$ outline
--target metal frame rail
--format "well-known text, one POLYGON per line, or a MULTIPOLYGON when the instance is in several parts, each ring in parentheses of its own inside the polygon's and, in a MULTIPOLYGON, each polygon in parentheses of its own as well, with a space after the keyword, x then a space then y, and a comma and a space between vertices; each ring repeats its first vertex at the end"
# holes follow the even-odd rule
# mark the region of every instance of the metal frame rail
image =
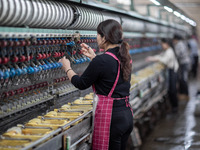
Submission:
MULTIPOLYGON (((87 119, 86 119, 77 125, 76 125, 69 129, 65 131, 64 130, 68 127, 72 125, 78 121, 79 121, 92 114, 92 110, 90 110, 90 111, 86 113, 80 117, 76 119, 65 125, 64 126, 57 129, 49 134, 46 135, 40 139, 31 143, 31 144, 21 150, 25 150, 32 149, 34 148, 38 150, 42 150, 48 147, 48 150, 54 150, 58 148, 59 149, 58 145, 55 144, 60 142, 57 141, 60 140, 61 140, 62 136, 68 133, 70 133, 71 130, 75 129, 77 131, 85 122, 90 123, 90 121, 91 117, 90 117, 87 119), (55 137, 51 139, 46 142, 45 141, 50 138, 53 137, 54 135, 55 137), (38 144, 42 143, 43 141, 44 143, 38 146, 38 144), (56 145, 56 147, 52 146, 54 145, 56 145), (51 146, 49 146, 50 144, 51 146)), ((74 143, 73 146, 75 146, 74 143)))

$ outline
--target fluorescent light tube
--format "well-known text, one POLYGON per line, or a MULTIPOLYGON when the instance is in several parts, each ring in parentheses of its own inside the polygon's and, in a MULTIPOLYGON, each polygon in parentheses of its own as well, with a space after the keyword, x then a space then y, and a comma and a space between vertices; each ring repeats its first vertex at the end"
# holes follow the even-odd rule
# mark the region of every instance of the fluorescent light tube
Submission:
POLYGON ((149 0, 151 1, 156 5, 161 5, 158 1, 154 0, 149 0))

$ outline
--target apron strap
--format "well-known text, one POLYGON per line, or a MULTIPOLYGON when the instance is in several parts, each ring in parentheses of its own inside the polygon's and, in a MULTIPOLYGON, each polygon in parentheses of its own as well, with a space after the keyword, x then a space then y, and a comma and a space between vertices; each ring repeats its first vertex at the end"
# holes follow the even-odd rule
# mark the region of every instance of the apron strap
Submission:
MULTIPOLYGON (((118 69, 118 73, 114 84, 111 90, 108 95, 108 97, 111 97, 113 92, 114 92, 114 90, 118 81, 120 73, 120 62, 118 58, 112 53, 108 52, 104 53, 107 54, 111 56, 118 61, 119 64, 118 69)), ((92 87, 95 94, 96 92, 95 85, 93 83, 92 87)), ((132 58, 130 61, 130 64, 132 64, 132 58)))
POLYGON ((111 56, 115 59, 117 60, 119 65, 118 66, 118 71, 116 79, 112 88, 108 95, 108 97, 111 97, 117 84, 119 78, 120 72, 120 62, 118 58, 112 53, 108 52, 104 53, 107 54, 111 56))

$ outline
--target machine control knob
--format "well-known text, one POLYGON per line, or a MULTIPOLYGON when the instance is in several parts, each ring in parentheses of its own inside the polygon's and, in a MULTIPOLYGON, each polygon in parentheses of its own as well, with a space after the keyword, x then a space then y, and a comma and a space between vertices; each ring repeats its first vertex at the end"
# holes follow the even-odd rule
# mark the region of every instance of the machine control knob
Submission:
POLYGON ((64 56, 65 52, 61 52, 61 56, 64 56))
POLYGON ((75 59, 75 64, 79 64, 81 62, 77 59, 75 59))
POLYGON ((9 95, 9 93, 7 92, 3 92, 2 95, 3 98, 7 98, 9 95))
POLYGON ((11 68, 10 71, 10 77, 14 77, 16 74, 16 72, 14 68, 11 68))
POLYGON ((55 69, 56 67, 55 63, 51 63, 52 67, 52 69, 55 69))
POLYGON ((48 58, 46 57, 48 56, 44 53, 43 55, 42 53, 42 59, 48 58))
POLYGON ((46 64, 48 65, 49 69, 53 69, 53 65, 50 63, 46 64))
POLYGON ((49 58, 49 54, 46 54, 46 58, 49 58))
POLYGON ((9 41, 8 44, 8 46, 12 47, 13 45, 14 47, 14 41, 9 41))
POLYGON ((6 70, 4 73, 4 74, 3 78, 6 79, 8 79, 10 75, 9 73, 10 72, 6 70))
POLYGON ((14 46, 20 46, 20 42, 18 41, 14 41, 14 46))
POLYGON ((6 41, 1 41, 0 44, 1 47, 6 47, 8 44, 8 42, 6 41))
POLYGON ((58 62, 57 64, 56 62, 55 65, 56 67, 54 68, 58 68, 59 66, 58 62))
POLYGON ((27 87, 28 91, 31 91, 32 90, 32 86, 31 85, 27 87))
POLYGON ((13 96, 15 94, 14 91, 10 91, 8 92, 9 96, 13 96))
POLYGON ((39 72, 39 68, 35 66, 34 68, 33 66, 34 72, 35 73, 39 72))
POLYGON ((48 86, 48 82, 44 82, 44 86, 48 86))
POLYGON ((58 55, 58 52, 54 52, 53 57, 58 57, 59 53, 58 55))
POLYGON ((59 40, 55 40, 55 44, 59 44, 59 40))
POLYGON ((63 40, 59 40, 59 44, 62 44, 64 41, 63 40))
POLYGON ((43 40, 43 45, 46 45, 47 43, 47 41, 45 40, 43 40))
POLYGON ((43 71, 44 70, 48 70, 48 66, 45 64, 43 65, 42 66, 43 71))
POLYGON ((24 62, 26 59, 27 58, 23 55, 21 56, 20 56, 19 60, 20 62, 24 62))
POLYGON ((42 54, 38 54, 36 57, 37 61, 38 60, 42 59, 43 55, 42 54))
POLYGON ((60 78, 60 82, 64 81, 63 80, 63 78, 60 78))
POLYGON ((40 87, 44 87, 44 83, 40 83, 40 87))
POLYGON ((33 55, 31 53, 30 57, 30 60, 33 59, 33 55))
POLYGON ((55 45, 54 44, 57 42, 55 40, 51 40, 51 44, 55 45))
POLYGON ((27 74, 28 71, 27 68, 23 68, 22 71, 23 75, 27 74))
POLYGON ((36 86, 35 84, 36 88, 40 88, 40 84, 36 84, 36 86))
POLYGON ((34 68, 33 67, 29 67, 27 68, 28 74, 33 74, 34 72, 34 68))
POLYGON ((77 41, 77 44, 80 44, 81 42, 81 40, 77 41))
POLYGON ((16 70, 16 75, 19 76, 22 74, 23 74, 23 73, 22 69, 18 68, 16 70))
POLYGON ((18 95, 19 94, 19 90, 17 89, 18 90, 14 90, 15 95, 18 95))
POLYGON ((42 40, 38 40, 37 44, 40 45, 44 44, 43 43, 43 41, 42 40))
POLYGON ((60 69, 63 65, 62 64, 62 63, 59 62, 58 65, 60 69))
POLYGON ((18 62, 19 58, 16 56, 14 56, 11 61, 14 63, 18 62))
POLYGON ((18 89, 20 94, 23 93, 24 93, 24 88, 19 88, 21 89, 18 89))
POLYGON ((20 46, 25 46, 26 45, 26 41, 22 40, 24 41, 20 41, 20 46))
POLYGON ((7 64, 9 62, 9 58, 7 57, 3 57, 2 60, 2 64, 7 64))
POLYGON ((4 72, 0 70, 0 78, 1 80, 4 76, 4 72))
POLYGON ((31 42, 27 40, 26 39, 26 44, 24 45, 29 46, 31 45, 31 42))
POLYGON ((87 61, 83 58, 81 58, 82 63, 83 62, 85 62, 87 61))
POLYGON ((51 40, 46 40, 47 44, 47 45, 51 45, 51 40))
POLYGON ((37 88, 36 85, 32 85, 32 89, 36 89, 37 88))
POLYGON ((31 58, 31 56, 27 56, 25 59, 25 61, 29 61, 31 58))
POLYGON ((28 91, 28 87, 24 87, 24 91, 27 92, 28 91))
POLYGON ((38 67, 39 71, 42 71, 42 65, 39 65, 38 67))

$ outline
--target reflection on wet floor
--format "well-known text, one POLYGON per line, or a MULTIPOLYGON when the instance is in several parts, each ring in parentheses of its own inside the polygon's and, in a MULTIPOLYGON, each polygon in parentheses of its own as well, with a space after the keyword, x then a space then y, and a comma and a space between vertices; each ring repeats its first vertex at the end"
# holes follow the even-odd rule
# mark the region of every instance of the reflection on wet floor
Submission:
POLYGON ((159 121, 159 122, 154 129, 143 142, 142 146, 139 150, 199 150, 200 148, 200 116, 195 118, 194 113, 197 99, 196 97, 197 89, 200 89, 200 79, 197 83, 196 79, 195 81, 190 81, 189 86, 190 96, 190 100, 188 101, 179 101, 179 112, 176 114, 168 114, 166 117, 159 121))

